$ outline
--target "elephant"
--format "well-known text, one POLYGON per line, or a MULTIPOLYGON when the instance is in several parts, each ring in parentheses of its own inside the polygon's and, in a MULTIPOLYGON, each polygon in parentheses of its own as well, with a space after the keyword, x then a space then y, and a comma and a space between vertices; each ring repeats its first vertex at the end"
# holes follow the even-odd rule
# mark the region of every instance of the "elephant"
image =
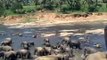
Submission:
POLYGON ((58 49, 60 49, 60 53, 66 53, 70 55, 68 56, 73 56, 73 50, 69 45, 68 47, 65 43, 65 45, 61 45, 58 49))
POLYGON ((83 50, 83 58, 85 58, 90 54, 98 52, 98 50, 94 48, 90 47, 85 47, 83 50))
POLYGON ((48 52, 50 55, 52 51, 52 47, 44 47, 47 52, 48 50, 48 52))
POLYGON ((21 44, 21 47, 25 49, 29 49, 30 46, 28 42, 27 41, 23 41, 21 44))
POLYGON ((70 44, 69 42, 71 48, 80 49, 81 49, 81 42, 76 40, 71 40, 70 44))
POLYGON ((44 39, 44 44, 43 45, 47 47, 51 47, 51 45, 49 39, 45 38, 47 39, 44 39))
POLYGON ((66 45, 72 47, 71 44, 72 44, 70 40, 70 37, 66 37, 61 41, 60 45, 63 44, 61 45, 66 45))
POLYGON ((36 44, 32 41, 31 41, 27 43, 31 46, 34 46, 36 44))
POLYGON ((53 55, 47 55, 53 57, 57 57, 58 59, 59 60, 69 60, 69 54, 67 53, 60 53, 55 55, 51 54, 53 55))
POLYGON ((49 50, 48 52, 44 47, 36 47, 34 50, 34 55, 41 56, 45 56, 50 54, 49 50))
POLYGON ((33 60, 61 60, 56 56, 41 56, 35 59, 33 60))
POLYGON ((91 54, 86 57, 87 58, 83 60, 107 60, 107 52, 97 52, 92 54, 91 54))
POLYGON ((29 48, 35 45, 33 41, 27 42, 28 41, 23 41, 21 44, 22 48, 30 50, 29 49, 29 48))
POLYGON ((44 42, 49 42, 50 43, 49 39, 47 37, 46 39, 45 37, 44 42))
POLYGON ((51 47, 51 44, 49 42, 45 42, 43 45, 46 47, 51 47))
POLYGON ((28 45, 23 45, 23 47, 21 48, 29 50, 30 48, 30 46, 28 45))
POLYGON ((4 59, 7 60, 17 60, 16 53, 15 51, 7 51, 9 52, 4 52, 4 59))
POLYGON ((62 52, 61 51, 60 49, 52 49, 51 54, 52 56, 53 54, 56 55, 58 54, 62 52))
POLYGON ((16 54, 17 58, 28 59, 32 58, 31 57, 31 54, 29 50, 23 49, 22 49, 16 52, 16 54))
POLYGON ((61 44, 64 45, 66 45, 70 47, 70 48, 81 49, 81 42, 76 40, 70 40, 70 37, 66 37, 62 40, 61 44))
POLYGON ((12 39, 10 38, 6 38, 6 40, 2 41, 1 44, 3 46, 11 46, 12 44, 12 39))
POLYGON ((65 49, 65 53, 69 54, 70 57, 73 57, 74 56, 73 51, 73 49, 69 47, 66 47, 65 49))
POLYGON ((12 51, 14 49, 10 46, 0 46, 0 50, 3 51, 12 51))

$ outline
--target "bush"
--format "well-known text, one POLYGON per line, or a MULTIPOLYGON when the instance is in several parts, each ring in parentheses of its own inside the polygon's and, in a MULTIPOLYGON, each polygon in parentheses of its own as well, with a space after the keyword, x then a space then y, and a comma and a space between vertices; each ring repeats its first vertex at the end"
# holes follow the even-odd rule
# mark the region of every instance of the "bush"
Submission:
POLYGON ((88 12, 94 12, 99 10, 94 6, 91 6, 89 7, 88 8, 88 12))
POLYGON ((0 16, 3 15, 4 15, 5 9, 2 4, 1 2, 0 5, 1 3, 0 8, 0 16))
POLYGON ((16 12, 16 10, 20 10, 20 12, 22 8, 23 10, 23 6, 19 3, 15 3, 11 6, 11 10, 14 12, 16 12))
POLYGON ((30 13, 35 12, 36 8, 35 10, 35 6, 23 6, 23 11, 24 9, 26 13, 30 13))
POLYGON ((42 7, 39 5, 37 5, 36 8, 36 10, 42 10, 42 7))
POLYGON ((21 9, 17 9, 13 12, 15 13, 20 14, 25 14, 25 10, 21 9))
POLYGON ((62 5, 60 11, 60 12, 64 13, 68 13, 66 12, 70 11, 70 6, 66 5, 62 5))

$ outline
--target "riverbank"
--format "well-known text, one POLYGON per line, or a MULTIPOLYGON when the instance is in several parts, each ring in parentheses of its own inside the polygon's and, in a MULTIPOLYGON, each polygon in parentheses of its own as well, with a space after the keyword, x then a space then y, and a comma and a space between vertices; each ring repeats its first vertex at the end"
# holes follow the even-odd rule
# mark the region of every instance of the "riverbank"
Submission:
POLYGON ((84 24, 89 23, 100 22, 106 24, 107 22, 107 13, 103 13, 100 15, 96 15, 99 13, 92 13, 94 14, 87 16, 89 17, 75 17, 71 14, 59 14, 47 12, 39 12, 37 13, 29 14, 17 16, 8 16, 4 18, 5 17, 1 17, 0 22, 2 24, 6 26, 16 27, 17 28, 21 28, 26 27, 24 28, 37 27, 45 27, 58 25, 71 24, 83 24, 86 23, 84 24))

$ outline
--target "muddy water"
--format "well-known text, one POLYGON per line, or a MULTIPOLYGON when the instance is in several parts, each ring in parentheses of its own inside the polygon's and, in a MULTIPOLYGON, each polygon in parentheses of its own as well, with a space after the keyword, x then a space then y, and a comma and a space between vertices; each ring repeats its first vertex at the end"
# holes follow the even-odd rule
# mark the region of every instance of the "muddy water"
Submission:
MULTIPOLYGON (((12 45, 13 47, 16 51, 20 49, 21 48, 20 45, 22 41, 29 41, 27 42, 32 41, 34 42, 36 47, 41 46, 42 46, 44 37, 42 35, 43 33, 47 34, 47 32, 52 33, 54 33, 54 35, 53 35, 49 37, 48 37, 52 45, 56 45, 57 43, 58 42, 62 42, 60 41, 64 38, 59 34, 62 33, 63 33, 63 31, 67 33, 68 33, 69 37, 70 35, 71 40, 80 40, 78 39, 82 37, 90 41, 91 42, 86 44, 88 45, 84 44, 82 44, 82 47, 86 46, 90 46, 93 47, 93 44, 99 43, 103 46, 101 47, 103 48, 99 49, 103 51, 106 50, 105 45, 104 34, 105 33, 101 34, 100 33, 94 34, 94 32, 90 33, 86 33, 87 30, 91 30, 89 31, 99 29, 104 29, 105 25, 100 24, 96 24, 90 25, 91 24, 84 25, 84 24, 82 25, 63 25, 59 26, 43 27, 27 28, 10 28, 6 26, 4 26, 0 27, 0 33, 4 33, 2 34, 0 34, 0 42, 4 40, 5 38, 10 37, 11 37, 13 41, 13 45, 12 45), (17 35, 12 35, 15 34, 17 33, 21 33, 24 35, 21 37, 17 35), (37 38, 33 38, 32 35, 37 35, 37 38)), ((76 60, 80 60, 80 56, 75 57, 78 59, 76 60)), ((33 48, 30 50, 33 51, 33 48)), ((81 52, 79 52, 80 54, 81 56, 81 52)))

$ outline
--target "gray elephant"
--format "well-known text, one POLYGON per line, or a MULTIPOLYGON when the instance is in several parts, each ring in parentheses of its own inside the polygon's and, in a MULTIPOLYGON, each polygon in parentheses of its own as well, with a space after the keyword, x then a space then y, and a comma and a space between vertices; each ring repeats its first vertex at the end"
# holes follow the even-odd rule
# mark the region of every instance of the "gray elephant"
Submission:
POLYGON ((21 43, 21 47, 25 49, 28 49, 29 51, 29 48, 34 46, 35 45, 33 41, 27 42, 28 41, 24 41, 21 43))
POLYGON ((4 59, 7 60, 17 60, 16 53, 15 51, 7 51, 9 52, 4 52, 4 59))
POLYGON ((12 44, 12 39, 10 38, 6 38, 5 40, 1 42, 1 45, 4 46, 11 46, 12 44))
POLYGON ((27 41, 23 41, 21 44, 21 47, 25 49, 29 49, 30 47, 29 43, 27 41))
POLYGON ((98 52, 98 50, 94 48, 90 47, 85 47, 83 50, 83 58, 85 58, 90 54, 98 52))
POLYGON ((91 55, 87 56, 85 60, 107 60, 107 52, 96 52, 98 53, 89 54, 91 55))
POLYGON ((18 59, 19 58, 26 59, 30 59, 31 58, 31 54, 29 50, 24 49, 20 49, 22 50, 17 51, 16 55, 18 59))
POLYGON ((44 42, 50 42, 48 38, 46 38, 45 37, 44 42))
POLYGON ((35 46, 35 43, 32 41, 31 41, 27 43, 31 46, 29 47, 35 46))
POLYGON ((65 54, 66 53, 71 57, 73 57, 74 56, 73 49, 69 47, 67 47, 63 50, 65 50, 65 54))
POLYGON ((76 40, 71 40, 71 42, 67 43, 71 46, 70 47, 77 49, 81 49, 81 42, 76 40))
POLYGON ((45 42, 43 45, 46 47, 51 47, 51 44, 49 42, 45 42))
POLYGON ((69 45, 68 47, 65 43, 64 45, 60 44, 62 45, 57 49, 60 49, 60 53, 66 53, 70 55, 68 56, 73 56, 73 50, 69 45))
POLYGON ((14 49, 10 46, 0 46, 0 50, 3 51, 12 51, 14 49))
POLYGON ((48 52, 50 55, 52 51, 52 47, 44 47, 47 52, 48 50, 48 52))
POLYGON ((38 57, 35 59, 33 60, 61 60, 56 56, 42 56, 38 57))
POLYGON ((57 60, 69 60, 69 54, 63 53, 65 54, 59 53, 60 54, 56 54, 54 55, 55 54, 49 55, 47 56, 56 57, 59 59, 57 60))
POLYGON ((34 55, 41 56, 45 56, 50 54, 49 50, 48 52, 44 47, 36 47, 34 50, 34 55))

